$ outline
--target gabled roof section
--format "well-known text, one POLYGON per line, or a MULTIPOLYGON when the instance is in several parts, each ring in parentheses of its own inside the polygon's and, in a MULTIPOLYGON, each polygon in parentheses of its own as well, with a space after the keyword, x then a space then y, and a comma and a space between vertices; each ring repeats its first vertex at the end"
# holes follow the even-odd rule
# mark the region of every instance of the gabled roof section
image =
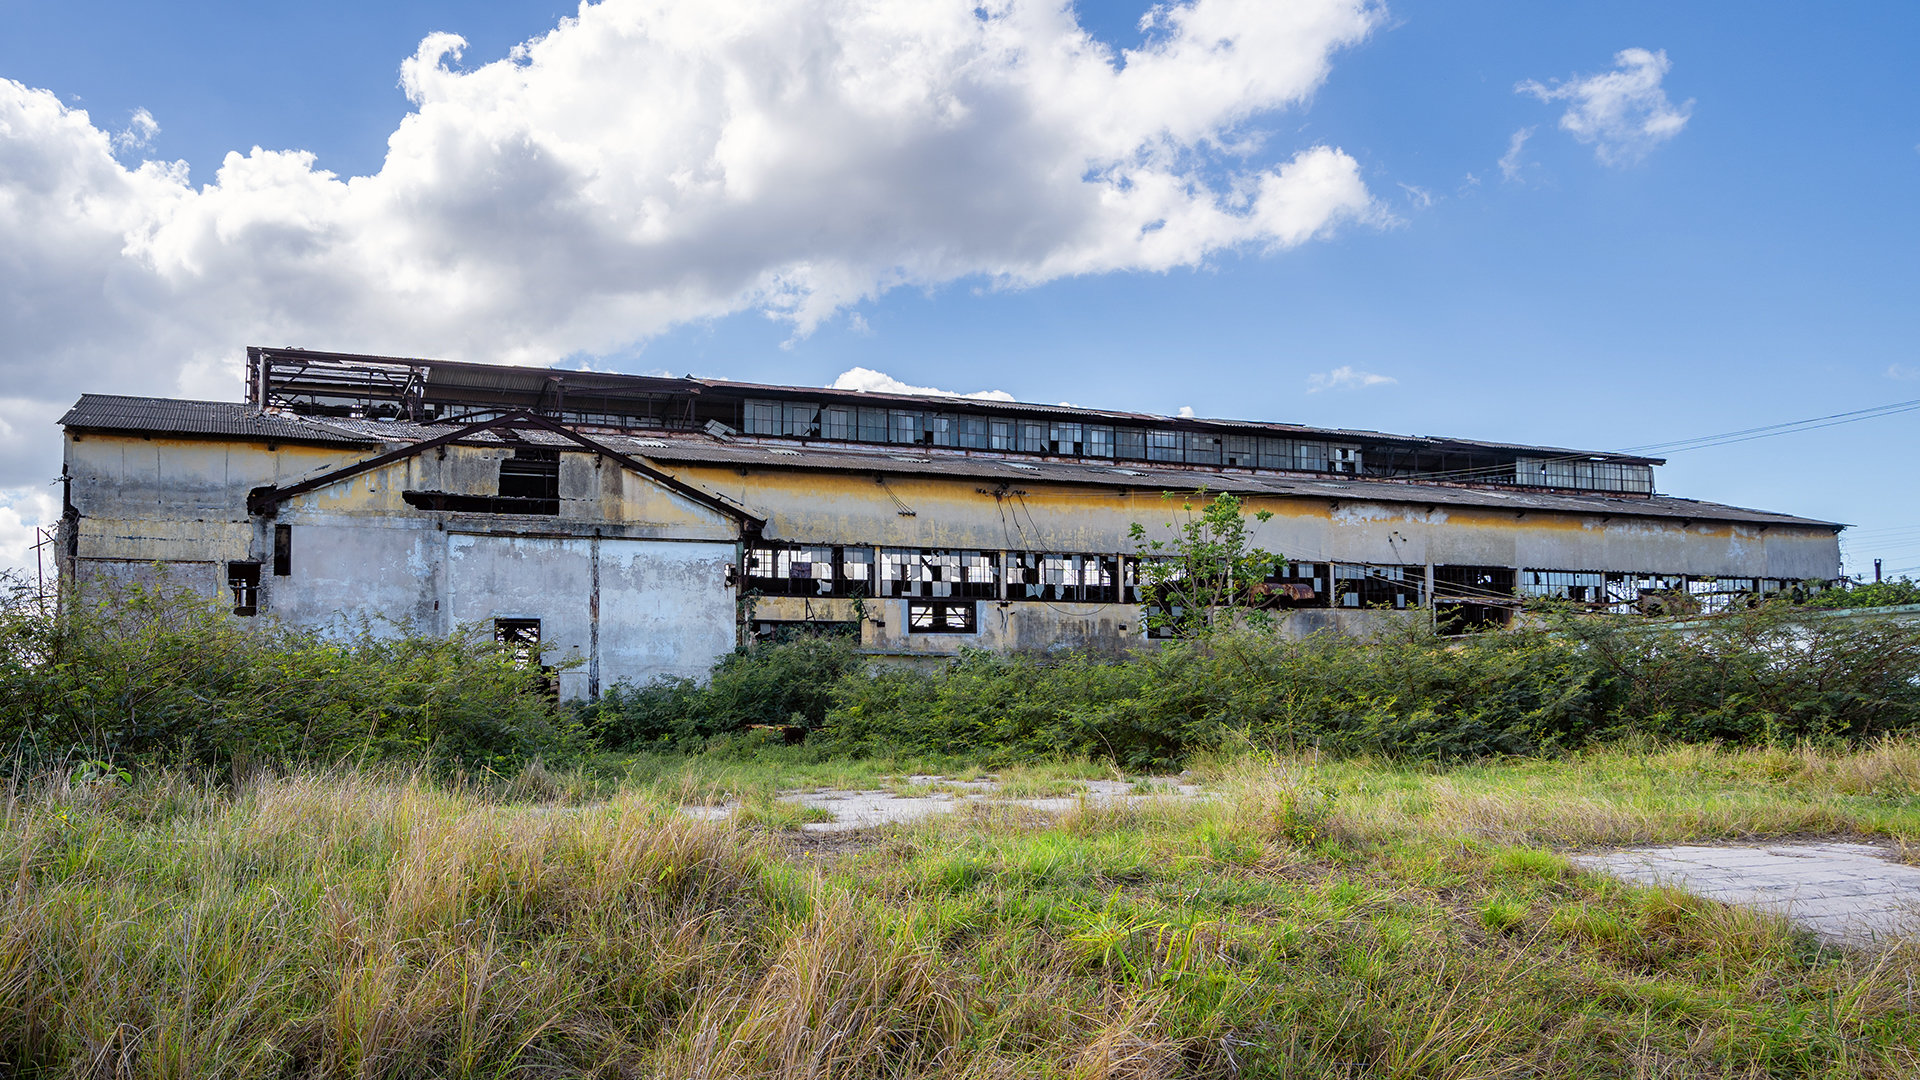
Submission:
POLYGON ((550 437, 546 440, 604 456, 615 463, 701 505, 730 517, 757 532, 766 522, 730 500, 690 484, 610 446, 554 423, 546 418, 523 412, 513 413, 449 430, 284 486, 268 486, 255 489, 247 498, 248 513, 272 515, 280 505, 295 497, 439 447, 469 441, 483 433, 517 433, 521 428, 541 431, 550 437))
POLYGON ((157 434, 183 434, 318 443, 372 445, 378 440, 301 418, 272 414, 242 403, 91 394, 83 395, 59 422, 69 429, 157 434))

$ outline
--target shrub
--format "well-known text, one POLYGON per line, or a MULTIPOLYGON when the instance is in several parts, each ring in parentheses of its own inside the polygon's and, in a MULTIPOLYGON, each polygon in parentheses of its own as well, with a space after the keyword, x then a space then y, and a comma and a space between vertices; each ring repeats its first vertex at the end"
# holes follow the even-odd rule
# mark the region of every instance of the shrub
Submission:
POLYGON ((290 628, 268 619, 239 622, 216 603, 188 590, 165 585, 90 591, 85 602, 71 598, 57 614, 16 588, 0 599, 0 738, 12 766, 30 768, 65 759, 243 768, 257 765, 405 759, 445 767, 510 767, 538 755, 553 761, 584 744, 541 691, 538 671, 516 665, 489 636, 470 629, 448 636, 414 634, 405 625, 364 623, 329 634, 290 628))
POLYGON ((620 749, 666 746, 691 747, 754 727, 778 727, 801 734, 818 729, 827 717, 835 687, 863 669, 864 659, 851 641, 836 637, 799 636, 779 643, 761 644, 723 656, 704 685, 690 678, 666 677, 639 686, 615 685, 588 712, 588 725, 606 747, 620 749))
POLYGON ((1551 753, 1629 734, 1695 742, 1857 741, 1920 726, 1920 629, 1883 619, 1799 619, 1785 605, 1769 605, 1674 629, 1632 620, 1585 617, 1550 620, 1547 626, 1447 640, 1410 632, 1361 641, 1328 632, 1297 641, 1251 631, 1221 633, 1204 642, 1175 642, 1110 663, 1083 656, 1048 658, 967 653, 940 673, 889 671, 840 682, 820 743, 833 752, 963 754, 999 758, 1083 753, 1137 768, 1172 766, 1191 754, 1246 744, 1448 761, 1491 756, 1551 753))

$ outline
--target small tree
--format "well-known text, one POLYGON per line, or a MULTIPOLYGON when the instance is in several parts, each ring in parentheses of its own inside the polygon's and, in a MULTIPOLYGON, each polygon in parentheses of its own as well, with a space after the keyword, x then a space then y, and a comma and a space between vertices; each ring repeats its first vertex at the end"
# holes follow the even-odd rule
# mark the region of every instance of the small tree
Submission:
MULTIPOLYGON (((1144 525, 1134 522, 1129 535, 1140 555, 1141 584, 1149 600, 1143 616, 1147 626, 1183 640, 1209 637, 1219 625, 1219 613, 1228 612, 1259 625, 1270 622, 1270 615, 1254 606, 1258 591, 1280 561, 1279 556, 1251 545, 1250 531, 1242 501, 1231 493, 1210 496, 1203 486, 1180 503, 1184 520, 1165 523, 1173 538, 1149 541, 1144 525)), ((1262 524, 1274 515, 1261 509, 1250 516, 1262 524)), ((1170 491, 1162 496, 1169 501, 1176 497, 1170 491)))

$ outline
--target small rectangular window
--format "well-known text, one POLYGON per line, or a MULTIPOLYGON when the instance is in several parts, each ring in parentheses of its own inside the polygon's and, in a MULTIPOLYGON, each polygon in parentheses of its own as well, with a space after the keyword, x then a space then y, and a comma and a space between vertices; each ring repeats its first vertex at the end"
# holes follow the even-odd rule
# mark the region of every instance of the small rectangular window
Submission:
POLYGON ((821 424, 820 433, 822 438, 839 441, 852 441, 855 437, 855 415, 853 409, 842 407, 825 407, 821 413, 821 424))
POLYGON ((1055 422, 1050 425, 1048 442, 1050 451, 1057 455, 1078 456, 1083 453, 1082 426, 1077 423, 1055 422))
POLYGON ((291 572, 291 525, 282 523, 274 525, 273 572, 274 576, 289 576, 291 572))
POLYGON ((1302 471, 1327 472, 1327 445, 1323 443, 1302 441, 1294 443, 1295 453, 1295 468, 1302 471))
POLYGON ((1182 434, 1176 431, 1154 430, 1147 432, 1146 449, 1146 458, 1151 461, 1176 462, 1184 460, 1182 434))
POLYGON ((1017 423, 1018 442, 1017 449, 1024 452, 1045 452, 1047 448, 1047 426, 1044 422, 1022 420, 1017 423))
POLYGON ((1114 428, 1089 425, 1086 429, 1086 454, 1095 457, 1110 458, 1115 457, 1114 428))
POLYGON ((1225 465, 1239 467, 1253 467, 1258 464, 1257 445, 1258 440, 1250 436, 1227 436, 1225 440, 1225 465))
POLYGON ((952 447, 957 445, 958 425, 955 417, 934 413, 926 418, 929 441, 931 445, 939 447, 952 447))
POLYGON ((779 435, 782 416, 780 402, 750 400, 745 403, 745 410, 743 420, 743 429, 747 434, 768 435, 779 435))
POLYGON ((995 450, 1010 451, 1015 449, 1014 425, 1012 421, 1000 420, 992 420, 990 424, 990 448, 995 450))
POLYGON ((988 421, 982 417, 963 416, 958 419, 959 431, 959 444, 962 448, 979 449, 989 449, 989 428, 988 421))
POLYGON ((785 403, 782 408, 783 418, 781 434, 799 437, 813 437, 818 434, 818 406, 811 403, 785 403))
POLYGON ((912 411, 896 410, 891 413, 890 441, 897 444, 913 445, 922 441, 922 418, 920 413, 912 411))
POLYGON ((1221 439, 1217 436, 1209 433, 1189 432, 1185 438, 1185 462, 1200 464, 1221 464, 1221 439))
POLYGON ((907 601, 907 629, 910 634, 971 634, 977 631, 977 604, 965 601, 907 601))
POLYGON ((260 580, 260 563, 256 561, 230 561, 227 565, 229 586, 234 594, 233 614, 243 616, 254 616, 257 611, 260 580))

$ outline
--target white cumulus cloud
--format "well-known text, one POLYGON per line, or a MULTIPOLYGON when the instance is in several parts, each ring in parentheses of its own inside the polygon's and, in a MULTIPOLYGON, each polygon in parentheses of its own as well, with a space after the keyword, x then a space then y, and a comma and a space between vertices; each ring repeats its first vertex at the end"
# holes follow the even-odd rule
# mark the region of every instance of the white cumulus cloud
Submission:
POLYGON ((1616 53, 1614 70, 1547 84, 1531 80, 1519 83, 1515 91, 1534 96, 1544 102, 1567 101, 1569 105, 1558 125, 1581 142, 1594 146, 1597 159, 1608 165, 1624 165, 1640 160, 1655 147, 1679 134, 1690 118, 1694 100, 1675 106, 1662 86, 1671 64, 1664 50, 1629 48, 1616 53))
POLYGON ((1014 401, 1013 395, 1003 390, 988 390, 963 393, 908 384, 884 373, 864 367, 854 367, 837 376, 831 385, 831 389, 923 396, 956 397, 998 401, 1014 401))
POLYGON ((1116 53, 1078 26, 1070 0, 603 0, 495 62, 456 68, 465 43, 455 34, 430 34, 399 70, 413 109, 390 135, 383 165, 373 176, 336 176, 299 148, 230 152, 211 176, 190 180, 185 162, 124 165, 114 155, 148 144, 161 123, 143 112, 116 134, 47 90, 0 78, 0 375, 26 408, 0 437, 0 491, 43 482, 58 472, 55 417, 81 390, 235 397, 243 347, 251 343, 529 363, 629 347, 680 323, 760 310, 803 334, 834 314, 899 286, 930 287, 966 278, 1009 289, 1079 275, 1192 267, 1225 250, 1283 250, 1352 223, 1386 223, 1352 156, 1329 144, 1278 145, 1263 123, 1277 111, 1303 105, 1326 78, 1334 54, 1365 39, 1384 18, 1377 0, 1198 0, 1157 6, 1146 44, 1116 53))
POLYGON ((1310 374, 1307 380, 1309 393, 1318 393, 1326 390, 1357 389, 1396 383, 1397 379, 1390 376, 1357 370, 1350 365, 1342 365, 1327 372, 1310 374))

